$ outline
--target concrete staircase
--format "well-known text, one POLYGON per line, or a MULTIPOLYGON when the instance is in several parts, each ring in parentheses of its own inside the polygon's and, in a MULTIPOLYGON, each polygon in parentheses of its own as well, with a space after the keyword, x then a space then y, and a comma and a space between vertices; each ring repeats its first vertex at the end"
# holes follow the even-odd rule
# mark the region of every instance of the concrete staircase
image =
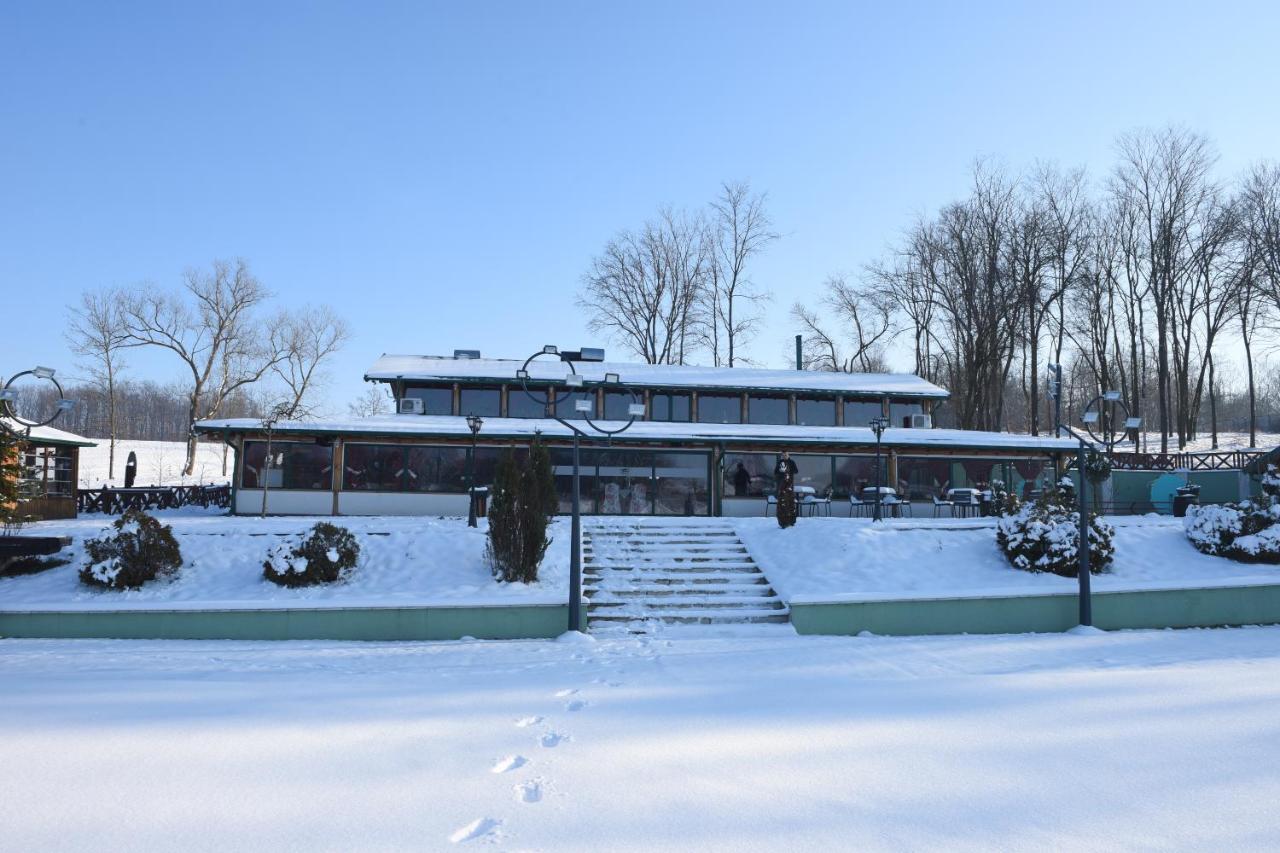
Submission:
POLYGON ((790 611, 777 595, 729 523, 713 519, 691 523, 687 520, 609 518, 583 523, 584 593, 588 600, 589 625, 594 629, 612 625, 630 632, 643 632, 662 624, 707 624, 788 623, 790 611))

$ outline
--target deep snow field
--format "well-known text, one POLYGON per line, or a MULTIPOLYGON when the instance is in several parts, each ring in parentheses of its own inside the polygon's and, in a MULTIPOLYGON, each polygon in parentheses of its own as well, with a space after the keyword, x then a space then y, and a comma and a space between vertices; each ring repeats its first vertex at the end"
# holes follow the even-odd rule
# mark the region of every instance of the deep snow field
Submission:
POLYGON ((185 563, 175 578, 132 590, 101 590, 82 585, 77 575, 86 561, 82 542, 104 532, 115 518, 97 514, 72 520, 42 522, 25 527, 24 533, 71 536, 73 544, 61 552, 73 562, 38 574, 0 579, 0 609, 137 609, 158 608, 324 606, 537 603, 562 603, 568 597, 569 521, 557 518, 549 529, 552 541, 535 584, 498 584, 484 559, 487 527, 484 518, 474 530, 461 518, 407 517, 267 517, 231 517, 222 509, 191 507, 154 514, 173 530, 185 563), (263 579, 263 564, 269 548, 289 534, 303 533, 318 521, 335 521, 353 531, 362 550, 357 565, 347 581, 325 586, 286 589, 263 579))
POLYGON ((1 640, 0 850, 280 851, 366 850, 723 851, 865 850, 1263 850, 1280 848, 1280 628, 933 638, 800 638, 773 626, 727 639, 686 631, 642 639, 404 644, 1 640))
MULTIPOLYGON (((144 441, 118 441, 116 447, 114 477, 109 479, 109 438, 92 438, 98 445, 80 450, 78 480, 81 488, 123 487, 125 466, 129 452, 135 452, 137 457, 137 472, 135 486, 159 486, 213 484, 227 484, 231 476, 222 474, 224 445, 220 442, 200 442, 197 446, 196 463, 191 476, 180 474, 185 463, 186 446, 184 442, 144 441)), ((228 473, 233 465, 233 454, 227 453, 228 473)))

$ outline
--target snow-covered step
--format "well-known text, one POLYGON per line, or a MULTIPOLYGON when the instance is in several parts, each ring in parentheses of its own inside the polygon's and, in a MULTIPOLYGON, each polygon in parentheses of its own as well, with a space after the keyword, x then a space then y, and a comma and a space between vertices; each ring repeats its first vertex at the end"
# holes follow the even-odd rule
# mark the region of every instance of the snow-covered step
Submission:
POLYGON ((789 621, 789 608, 778 596, 730 524, 686 524, 657 521, 638 523, 612 521, 585 526, 583 541, 585 591, 590 622, 624 632, 648 632, 663 624, 728 625, 789 621))

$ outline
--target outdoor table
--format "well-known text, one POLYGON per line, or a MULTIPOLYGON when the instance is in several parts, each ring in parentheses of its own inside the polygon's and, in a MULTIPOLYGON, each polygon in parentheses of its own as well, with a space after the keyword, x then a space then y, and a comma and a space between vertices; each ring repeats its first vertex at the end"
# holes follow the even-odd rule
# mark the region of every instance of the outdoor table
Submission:
POLYGON ((816 495, 816 491, 814 487, 801 485, 796 485, 794 489, 795 494, 799 496, 811 496, 816 495))

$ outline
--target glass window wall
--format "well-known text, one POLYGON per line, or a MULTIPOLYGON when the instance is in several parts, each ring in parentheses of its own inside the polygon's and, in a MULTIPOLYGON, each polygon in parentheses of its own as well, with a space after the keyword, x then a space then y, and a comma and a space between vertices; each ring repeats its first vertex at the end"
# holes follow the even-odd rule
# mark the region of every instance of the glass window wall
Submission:
POLYGON ((709 394, 699 393, 697 406, 698 422, 703 423, 737 424, 741 422, 741 395, 709 394))
POLYGON ((836 422, 836 400, 831 400, 797 398, 796 404, 796 421, 798 425, 817 426, 834 426, 836 422))
POLYGON ((890 426, 895 427, 910 426, 910 416, 914 414, 919 414, 923 413, 923 405, 919 402, 890 402, 890 426))
POLYGON ((451 387, 410 387, 405 389, 404 398, 414 398, 424 400, 425 414, 432 415, 452 415, 453 392, 451 387))
POLYGON ((687 393, 652 393, 650 400, 650 419, 656 421, 688 422, 691 418, 691 395, 687 393))
POLYGON ((507 417, 518 418, 545 418, 547 414, 547 392, 545 388, 530 388, 527 394, 521 385, 516 384, 507 386, 507 417), (537 399, 531 399, 531 394, 537 399))
POLYGON ((853 427, 865 427, 869 425, 872 419, 881 416, 882 412, 881 402, 877 400, 857 400, 845 399, 844 404, 844 426, 853 427))
POLYGON ((289 442, 275 441, 271 443, 272 457, 270 471, 266 470, 266 441, 246 441, 241 456, 241 487, 253 489, 262 488, 264 476, 270 487, 294 490, 328 490, 332 488, 333 446, 307 442, 289 442))
POLYGON ((463 386, 460 391, 459 415, 464 416, 474 414, 484 417, 500 417, 501 392, 499 387, 471 387, 463 386))
POLYGON ((790 404, 787 397, 775 397, 749 396, 748 401, 748 422, 752 424, 788 424, 790 404))

